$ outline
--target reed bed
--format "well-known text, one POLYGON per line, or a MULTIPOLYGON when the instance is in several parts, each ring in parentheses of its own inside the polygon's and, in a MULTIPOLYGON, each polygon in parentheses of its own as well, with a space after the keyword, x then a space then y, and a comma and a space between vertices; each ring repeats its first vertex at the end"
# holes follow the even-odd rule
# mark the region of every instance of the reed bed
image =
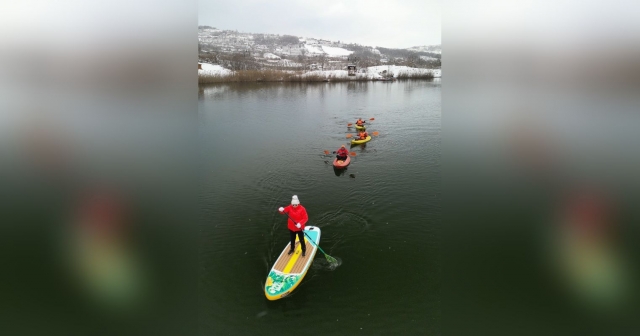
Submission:
MULTIPOLYGON (((231 74, 220 75, 206 74, 198 74, 198 82, 201 84, 230 82, 338 82, 361 81, 374 81, 377 79, 372 76, 362 76, 361 74, 356 76, 341 76, 334 73, 324 74, 308 73, 306 74, 302 71, 261 70, 242 70, 235 71, 231 74)), ((419 73, 405 72, 398 73, 396 79, 432 79, 435 77, 431 71, 419 73)))

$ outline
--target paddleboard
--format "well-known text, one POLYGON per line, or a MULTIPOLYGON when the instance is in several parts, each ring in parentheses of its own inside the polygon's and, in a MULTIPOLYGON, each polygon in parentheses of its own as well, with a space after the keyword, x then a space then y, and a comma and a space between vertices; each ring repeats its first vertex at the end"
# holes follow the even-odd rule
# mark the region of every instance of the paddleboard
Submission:
POLYGON ((267 276, 265 284, 265 294, 268 300, 277 300, 288 296, 301 282, 309 269, 317 250, 316 244, 319 244, 321 232, 319 228, 314 226, 306 226, 304 230, 306 234, 305 236, 306 252, 303 258, 300 242, 296 235, 295 249, 293 254, 287 255, 290 248, 290 243, 287 244, 267 276), (313 242, 308 241, 310 238, 313 242))

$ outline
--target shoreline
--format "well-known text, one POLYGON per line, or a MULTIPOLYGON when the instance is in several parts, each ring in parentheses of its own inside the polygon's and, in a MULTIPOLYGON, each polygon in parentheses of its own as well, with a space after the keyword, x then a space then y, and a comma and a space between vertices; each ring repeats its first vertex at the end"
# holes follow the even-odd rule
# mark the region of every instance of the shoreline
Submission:
POLYGON ((379 81, 390 82, 400 80, 432 80, 436 78, 441 78, 441 69, 433 69, 411 68, 404 66, 380 66, 365 68, 354 75, 349 76, 347 70, 303 71, 279 70, 247 70, 231 71, 218 66, 205 64, 210 67, 198 71, 198 84, 204 84, 242 82, 346 82, 357 81, 361 82, 370 81, 379 81))

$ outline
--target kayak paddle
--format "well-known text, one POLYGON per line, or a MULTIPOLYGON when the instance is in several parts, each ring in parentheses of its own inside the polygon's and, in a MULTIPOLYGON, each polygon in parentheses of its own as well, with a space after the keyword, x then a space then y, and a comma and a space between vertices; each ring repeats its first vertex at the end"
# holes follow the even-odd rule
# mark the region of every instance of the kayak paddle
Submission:
MULTIPOLYGON (((324 150, 325 155, 336 154, 336 151, 330 152, 328 150, 324 150)), ((354 152, 350 152, 351 157, 352 156, 356 156, 356 153, 354 152)))
MULTIPOLYGON (((352 123, 348 123, 347 126, 350 127, 354 124, 352 123)), ((375 118, 371 118, 368 120, 372 121, 376 119, 375 118)), ((365 121, 364 121, 362 122, 367 122, 365 121)))

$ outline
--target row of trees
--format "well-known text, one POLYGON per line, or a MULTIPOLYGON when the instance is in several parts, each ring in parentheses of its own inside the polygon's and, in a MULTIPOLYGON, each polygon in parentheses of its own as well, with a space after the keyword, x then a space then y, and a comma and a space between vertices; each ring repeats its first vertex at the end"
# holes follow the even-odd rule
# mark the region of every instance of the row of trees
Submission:
MULTIPOLYGON (((359 68, 390 64, 401 65, 417 68, 441 68, 441 63, 440 59, 425 60, 416 54, 411 55, 405 59, 399 60, 389 60, 383 63, 379 56, 363 55, 352 56, 349 61, 336 61, 324 55, 307 56, 303 55, 284 57, 281 58, 302 64, 301 69, 310 69, 312 64, 316 64, 319 69, 331 70, 344 69, 347 64, 354 64, 359 68)), ((253 57, 249 52, 235 53, 225 53, 214 52, 210 53, 201 53, 198 58, 204 62, 220 65, 231 70, 257 70, 274 67, 271 63, 262 62, 253 57)))
POLYGON ((277 46, 296 45, 300 43, 299 38, 294 36, 288 35, 281 35, 283 36, 276 35, 276 36, 261 34, 253 34, 253 40, 255 44, 270 46, 277 46))

